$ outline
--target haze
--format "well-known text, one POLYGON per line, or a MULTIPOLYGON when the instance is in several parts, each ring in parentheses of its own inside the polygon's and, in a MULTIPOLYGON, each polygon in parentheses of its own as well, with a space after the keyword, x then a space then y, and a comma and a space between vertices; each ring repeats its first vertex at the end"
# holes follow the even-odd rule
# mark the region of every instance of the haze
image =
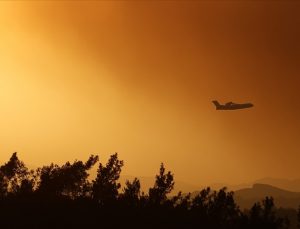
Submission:
POLYGON ((86 160, 90 154, 99 154, 102 162, 115 151, 125 162, 123 174, 138 176, 155 176, 162 161, 175 175, 175 179, 199 185, 216 182, 241 183, 265 177, 299 178, 300 143, 299 138, 300 120, 299 86, 300 42, 300 5, 297 1, 209 2, 152 1, 147 2, 127 1, 106 2, 88 1, 61 2, 51 1, 1 1, 0 9, 0 163, 7 161, 12 153, 17 151, 20 158, 31 166, 41 166, 52 162, 59 163, 77 159, 86 160), (255 105, 252 109, 229 112, 216 111, 212 103, 213 98, 222 102, 251 102, 255 105))

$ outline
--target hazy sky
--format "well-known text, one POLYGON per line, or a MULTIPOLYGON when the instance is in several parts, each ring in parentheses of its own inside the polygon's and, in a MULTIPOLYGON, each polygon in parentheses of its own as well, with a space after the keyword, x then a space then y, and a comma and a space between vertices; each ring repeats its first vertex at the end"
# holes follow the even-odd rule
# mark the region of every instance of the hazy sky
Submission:
POLYGON ((15 150, 28 165, 38 166, 52 162, 60 163, 77 159, 86 160, 91 153, 100 155, 101 161, 105 161, 112 152, 119 152, 120 158, 125 161, 124 174, 140 176, 155 176, 162 161, 175 174, 175 178, 195 184, 206 184, 216 182, 238 183, 252 181, 261 177, 300 178, 300 33, 300 3, 293 1, 250 1, 244 2, 234 1, 196 2, 176 1, 152 2, 124 1, 109 2, 85 1, 66 2, 50 1, 0 1, 0 163, 6 161, 15 150), (252 109, 229 112, 216 111, 212 103, 213 98, 223 102, 252 102, 256 106, 252 109))

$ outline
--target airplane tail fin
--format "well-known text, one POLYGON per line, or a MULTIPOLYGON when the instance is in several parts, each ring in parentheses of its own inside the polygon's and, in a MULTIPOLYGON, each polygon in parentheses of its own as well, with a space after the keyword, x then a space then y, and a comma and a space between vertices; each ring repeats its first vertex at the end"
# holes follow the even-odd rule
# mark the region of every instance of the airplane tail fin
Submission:
POLYGON ((214 100, 212 101, 216 107, 216 109, 220 108, 221 105, 220 104, 217 100, 214 100))

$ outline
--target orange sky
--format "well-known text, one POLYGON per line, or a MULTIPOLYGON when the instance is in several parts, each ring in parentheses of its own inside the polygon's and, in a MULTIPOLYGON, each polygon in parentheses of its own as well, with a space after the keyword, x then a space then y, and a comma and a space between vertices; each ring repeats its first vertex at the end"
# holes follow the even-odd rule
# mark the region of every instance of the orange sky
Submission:
POLYGON ((98 153, 104 162, 115 150, 125 162, 124 174, 140 176, 154 176, 158 170, 160 162, 165 162, 167 168, 175 173, 175 178, 194 184, 206 184, 216 182, 238 183, 252 181, 261 177, 300 178, 300 142, 300 91, 299 65, 300 61, 300 4, 295 1, 214 2, 128 1, 105 2, 89 1, 64 2, 50 1, 1 1, 0 9, 0 162, 6 161, 15 150, 28 165, 37 166, 54 162, 59 163, 76 159, 86 160, 91 153, 98 153), (217 99, 221 102, 252 102, 256 105, 253 109, 230 112, 215 111, 211 99, 217 99))

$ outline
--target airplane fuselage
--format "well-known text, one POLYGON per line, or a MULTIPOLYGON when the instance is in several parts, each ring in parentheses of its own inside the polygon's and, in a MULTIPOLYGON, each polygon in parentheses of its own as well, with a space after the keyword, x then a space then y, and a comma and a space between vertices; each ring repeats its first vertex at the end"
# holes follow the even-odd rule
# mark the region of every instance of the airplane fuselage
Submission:
POLYGON ((217 100, 213 100, 215 101, 212 101, 216 107, 216 110, 234 110, 250 108, 254 106, 252 103, 245 103, 241 104, 230 102, 229 102, 225 104, 224 105, 219 103, 217 100))
POLYGON ((239 104, 225 105, 221 105, 215 109, 219 110, 231 110, 244 109, 253 107, 253 104, 251 103, 247 103, 243 104, 239 104))

